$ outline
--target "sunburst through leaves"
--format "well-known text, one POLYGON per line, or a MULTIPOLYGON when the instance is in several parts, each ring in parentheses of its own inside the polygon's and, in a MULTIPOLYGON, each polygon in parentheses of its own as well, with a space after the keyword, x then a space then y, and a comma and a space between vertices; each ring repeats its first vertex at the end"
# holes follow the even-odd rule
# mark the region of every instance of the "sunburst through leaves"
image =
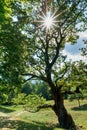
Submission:
POLYGON ((49 31, 55 27, 58 27, 58 23, 62 22, 60 21, 62 20, 58 20, 58 18, 61 14, 65 12, 65 10, 58 14, 57 15, 58 11, 57 9, 54 13, 50 10, 51 11, 47 11, 44 15, 44 12, 42 12, 42 15, 39 15, 39 19, 41 20, 36 21, 41 24, 37 27, 39 28, 42 28, 47 30, 48 31, 49 31))

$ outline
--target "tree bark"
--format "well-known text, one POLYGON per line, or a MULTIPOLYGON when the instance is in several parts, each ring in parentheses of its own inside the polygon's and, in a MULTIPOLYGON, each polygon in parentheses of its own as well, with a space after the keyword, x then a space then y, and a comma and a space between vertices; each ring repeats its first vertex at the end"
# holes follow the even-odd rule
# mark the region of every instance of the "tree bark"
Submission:
POLYGON ((76 127, 74 122, 70 114, 68 114, 66 109, 64 105, 63 93, 62 95, 61 91, 58 90, 58 91, 53 92, 52 90, 52 96, 53 94, 55 105, 54 103, 53 109, 58 118, 58 121, 61 128, 63 128, 71 130, 76 130, 76 127))

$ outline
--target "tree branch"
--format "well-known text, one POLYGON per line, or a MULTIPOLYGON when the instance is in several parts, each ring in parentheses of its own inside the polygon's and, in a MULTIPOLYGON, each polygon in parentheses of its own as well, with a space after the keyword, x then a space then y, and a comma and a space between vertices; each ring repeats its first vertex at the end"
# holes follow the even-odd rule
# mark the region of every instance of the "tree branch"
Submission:
POLYGON ((46 37, 46 42, 45 55, 45 59, 47 70, 49 67, 49 57, 48 53, 49 43, 48 34, 46 37))
POLYGON ((57 82, 57 81, 63 78, 67 71, 68 67, 66 63, 65 64, 66 67, 62 75, 58 77, 55 81, 56 84, 57 82))
POLYGON ((60 31, 60 41, 58 43, 58 37, 55 38, 56 44, 57 44, 56 51, 55 55, 51 63, 50 64, 50 68, 53 66, 57 59, 59 55, 60 45, 62 42, 64 38, 62 35, 61 30, 60 31))
POLYGON ((36 78, 44 81, 47 82, 47 78, 45 76, 43 77, 44 76, 39 76, 34 74, 28 73, 24 74, 20 74, 23 76, 32 76, 24 81, 25 82, 32 79, 36 78))
POLYGON ((42 106, 38 106, 38 108, 39 110, 45 108, 52 108, 53 106, 54 105, 46 104, 42 106))
POLYGON ((33 113, 40 111, 40 109, 51 108, 53 108, 53 105, 45 104, 46 105, 38 106, 36 110, 33 111, 28 109, 29 110, 25 109, 25 107, 23 108, 27 111, 33 113))
POLYGON ((71 94, 69 95, 74 94, 82 94, 82 92, 80 90, 80 86, 76 87, 76 90, 72 91, 66 91, 62 93, 64 94, 71 94))
MULTIPOLYGON (((81 12, 85 10, 86 6, 85 4, 85 7, 79 11, 75 17, 71 20, 71 23, 69 19, 69 17, 70 19, 71 15, 68 15, 64 21, 61 25, 62 27, 66 21, 67 22, 70 24, 67 25, 63 31, 63 32, 71 25, 76 22, 76 19, 80 16, 81 12), (69 20, 69 22, 67 21, 69 20)), ((76 7, 80 2, 80 0, 79 1, 77 4, 74 3, 71 8, 69 12, 69 14, 70 14, 74 12, 76 7)))

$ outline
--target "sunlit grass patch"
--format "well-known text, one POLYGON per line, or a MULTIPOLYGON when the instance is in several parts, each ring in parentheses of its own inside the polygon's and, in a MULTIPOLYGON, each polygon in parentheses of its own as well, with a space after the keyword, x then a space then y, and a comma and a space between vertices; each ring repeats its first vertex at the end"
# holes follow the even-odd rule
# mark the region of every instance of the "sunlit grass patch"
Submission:
MULTIPOLYGON (((50 108, 45 109, 41 109, 40 111, 33 113, 27 112, 29 111, 24 111, 23 106, 17 105, 19 106, 15 105, 17 106, 0 106, 1 110, 0 108, 0 130, 3 130, 7 128, 7 130, 64 130, 60 128, 59 127, 56 115, 55 114, 50 108)), ((77 126, 82 130, 87 130, 87 102, 86 100, 82 100, 81 102, 81 106, 79 108, 77 100, 72 101, 72 102, 65 100, 65 105, 68 111, 72 116, 74 120, 75 121, 77 126)), ((53 104, 53 101, 48 101, 50 102, 46 102, 52 104, 53 104)))

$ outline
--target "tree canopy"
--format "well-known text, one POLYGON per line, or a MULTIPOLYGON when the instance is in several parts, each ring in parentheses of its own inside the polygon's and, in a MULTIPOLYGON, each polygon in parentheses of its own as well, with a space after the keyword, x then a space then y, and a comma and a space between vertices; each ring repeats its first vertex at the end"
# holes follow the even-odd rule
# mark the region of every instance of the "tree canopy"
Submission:
POLYGON ((86 1, 83 1, 79 0, 75 2, 71 1, 65 2, 67 1, 53 1, 46 4, 48 4, 48 8, 50 8, 51 4, 52 4, 51 10, 53 14, 55 11, 56 20, 61 21, 55 24, 57 25, 46 33, 46 29, 41 28, 43 27, 38 27, 40 23, 38 22, 40 19, 42 5, 37 1, 35 2, 29 1, 31 2, 25 1, 20 1, 22 0, 18 1, 15 1, 10 3, 10 8, 7 10, 11 10, 9 15, 13 16, 9 23, 6 23, 6 24, 2 26, 1 35, 2 46, 3 50, 1 56, 5 59, 2 61, 6 61, 7 67, 4 62, 3 64, 5 64, 2 66, 6 66, 7 70, 4 72, 8 72, 10 68, 11 69, 10 65, 11 65, 13 70, 11 72, 15 71, 13 75, 17 75, 17 73, 19 73, 18 69, 17 71, 19 65, 23 67, 20 69, 20 75, 29 76, 29 78, 38 78, 45 81, 47 80, 47 75, 52 75, 54 81, 56 81, 59 76, 59 72, 61 68, 61 63, 64 64, 65 68, 67 68, 64 61, 66 57, 66 56, 62 55, 62 51, 64 48, 66 42, 75 43, 78 37, 77 32, 78 30, 82 30, 85 24, 86 15, 84 12, 86 9, 86 1), (82 23, 80 27, 80 24, 78 29, 76 25, 80 23, 82 23), (10 64, 8 62, 7 64, 7 59, 9 60, 10 64), (23 73, 23 71, 25 67, 25 71, 23 73), (20 65, 20 63, 22 64, 24 65, 20 65), (13 66, 15 66, 14 70, 13 66))

